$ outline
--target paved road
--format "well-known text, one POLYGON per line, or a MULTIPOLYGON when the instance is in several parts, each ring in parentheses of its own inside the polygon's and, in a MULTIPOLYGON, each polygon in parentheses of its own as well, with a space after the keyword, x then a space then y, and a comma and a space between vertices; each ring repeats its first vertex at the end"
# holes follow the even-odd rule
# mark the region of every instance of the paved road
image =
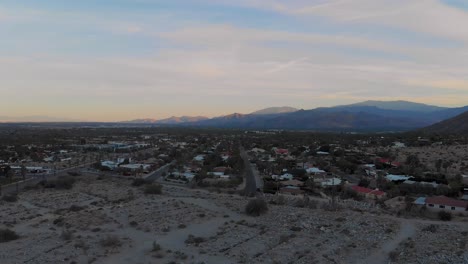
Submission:
POLYGON ((161 167, 155 171, 149 174, 144 177, 145 180, 148 181, 152 182, 157 180, 165 173, 167 174, 171 165, 175 164, 175 161, 172 161, 172 162, 165 165, 161 167))
POLYGON ((255 195, 258 189, 262 190, 263 188, 263 181, 259 175, 258 176, 258 172, 250 162, 249 158, 244 148, 240 146, 240 155, 244 162, 244 171, 246 180, 245 185, 244 191, 246 195, 250 196, 251 195, 255 195))

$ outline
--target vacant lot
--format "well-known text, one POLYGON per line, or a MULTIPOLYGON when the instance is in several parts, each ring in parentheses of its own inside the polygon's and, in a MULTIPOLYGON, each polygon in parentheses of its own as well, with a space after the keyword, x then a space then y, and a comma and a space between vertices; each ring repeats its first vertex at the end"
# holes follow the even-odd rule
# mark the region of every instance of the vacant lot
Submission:
MULTIPOLYGON (((280 203, 268 204, 268 212, 258 217, 246 216, 244 208, 250 198, 168 185, 163 186, 162 194, 144 194, 145 186, 133 187, 130 180, 110 178, 99 179, 95 176, 85 175, 79 177, 71 190, 61 190, 39 187, 20 194, 16 202, 0 201, 0 228, 15 231, 19 238, 0 244, 0 263, 209 263, 363 263, 366 256, 371 256, 387 245, 395 244, 395 248, 399 253, 398 257, 392 255, 399 263, 430 263, 434 255, 428 254, 424 242, 436 240, 430 250, 437 250, 437 260, 447 260, 446 263, 463 263, 468 257, 462 245, 466 246, 466 225, 442 223, 434 233, 423 231, 424 225, 415 222, 414 247, 404 247, 404 242, 399 241, 401 224, 399 220, 381 213, 371 213, 365 210, 341 208, 336 210, 319 203, 300 205, 291 197, 280 203)), ((277 197, 267 196, 267 202, 276 201, 277 197)))

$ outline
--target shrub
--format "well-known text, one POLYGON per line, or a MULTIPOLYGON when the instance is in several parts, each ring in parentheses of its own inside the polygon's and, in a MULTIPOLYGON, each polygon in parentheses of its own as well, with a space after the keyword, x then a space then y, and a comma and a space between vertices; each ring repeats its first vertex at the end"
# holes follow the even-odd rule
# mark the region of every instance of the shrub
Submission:
POLYGON ((155 252, 159 251, 161 250, 161 246, 157 243, 154 241, 152 247, 152 251, 155 252))
POLYGON ((394 262, 398 259, 399 253, 396 251, 391 251, 389 254, 389 259, 393 262, 394 262))
POLYGON ((148 182, 147 183, 144 179, 140 178, 137 178, 133 180, 132 185, 133 186, 137 187, 140 186, 147 184, 148 182))
POLYGON ((450 221, 452 218, 452 214, 450 212, 440 211, 438 214, 439 219, 443 221, 450 221))
POLYGON ((77 212, 83 210, 85 207, 77 205, 71 205, 68 209, 68 211, 73 212, 77 212))
POLYGON ((7 229, 0 229, 0 243, 8 242, 14 240, 18 239, 19 237, 14 231, 7 229))
POLYGON ((205 238, 201 237, 197 237, 195 236, 190 234, 186 240, 185 241, 186 244, 195 244, 193 245, 197 246, 201 243, 205 241, 205 238))
POLYGON ((100 245, 103 247, 109 247, 113 248, 120 247, 122 243, 121 242, 119 238, 119 237, 112 235, 108 235, 108 236, 101 240, 100 241, 100 245))
POLYGON ((290 228, 291 231, 298 232, 302 230, 302 228, 297 226, 294 226, 290 228))
POLYGON ((63 230, 60 236, 62 239, 67 241, 72 239, 73 237, 73 232, 72 232, 68 230, 63 230))
POLYGON ((73 177, 69 176, 61 176, 56 179, 57 180, 52 180, 45 183, 45 187, 47 188, 66 189, 72 189, 74 182, 75 184, 75 180, 73 177))
POLYGON ((259 216, 262 214, 266 213, 268 210, 267 204, 263 198, 260 198, 258 197, 254 199, 249 201, 245 208, 246 215, 247 214, 251 216, 259 216))
POLYGON ((15 195, 4 195, 2 198, 3 201, 10 202, 16 202, 18 199, 19 198, 15 195))
POLYGON ((162 185, 158 184, 151 184, 146 186, 144 192, 146 194, 161 194, 162 192, 162 185))
POLYGON ((433 233, 437 232, 438 228, 438 226, 433 224, 432 224, 428 226, 427 226, 421 230, 425 232, 429 232, 433 233))

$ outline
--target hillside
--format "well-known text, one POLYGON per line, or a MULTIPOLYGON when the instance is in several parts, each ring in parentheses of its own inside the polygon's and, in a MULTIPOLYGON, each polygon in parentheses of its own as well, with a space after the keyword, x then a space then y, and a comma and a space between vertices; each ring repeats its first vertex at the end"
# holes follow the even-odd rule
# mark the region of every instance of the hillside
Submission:
POLYGON ((430 133, 453 134, 459 134, 468 133, 468 111, 457 116, 443 121, 430 126, 423 129, 423 131, 430 133))
POLYGON ((284 107, 273 107, 267 108, 253 112, 252 115, 262 115, 277 114, 295 112, 299 110, 297 109, 292 107, 286 106, 282 106, 284 107))
POLYGON ((161 120, 143 119, 127 122, 137 124, 161 124, 205 127, 251 129, 278 129, 301 130, 342 131, 401 131, 418 129, 429 126, 468 111, 468 106, 455 108, 450 108, 403 101, 366 101, 361 103, 331 107, 323 107, 307 110, 300 110, 290 107, 272 107, 256 111, 250 114, 244 114, 236 113, 212 118, 200 117, 173 117, 161 120))
POLYGON ((188 122, 195 122, 208 119, 207 117, 199 116, 190 117, 192 116, 187 116, 177 117, 173 116, 168 118, 159 120, 157 119, 148 118, 144 119, 137 119, 128 121, 124 121, 123 123, 142 124, 178 124, 188 122))
POLYGON ((408 111, 425 112, 427 113, 447 109, 446 107, 442 107, 431 105, 400 100, 396 101, 381 101, 370 100, 358 103, 349 105, 347 106, 371 106, 381 108, 379 109, 393 110, 408 111))

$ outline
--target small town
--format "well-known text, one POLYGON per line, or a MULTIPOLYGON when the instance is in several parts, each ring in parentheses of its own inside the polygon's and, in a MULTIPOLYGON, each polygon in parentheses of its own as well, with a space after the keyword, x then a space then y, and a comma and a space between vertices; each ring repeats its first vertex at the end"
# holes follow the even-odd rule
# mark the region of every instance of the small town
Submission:
POLYGON ((112 263, 122 257, 134 263, 381 263, 389 259, 393 263, 466 263, 468 259, 468 137, 423 137, 410 134, 328 134, 274 130, 264 131, 160 128, 14 128, 2 127, 0 157, 1 205, 2 219, 1 242, 12 241, 1 245, 0 260, 15 263, 112 263), (25 248, 29 248, 28 254, 20 254, 25 248))
POLYGON ((0 264, 468 264, 468 0, 40 0, 0 0, 0 264))

